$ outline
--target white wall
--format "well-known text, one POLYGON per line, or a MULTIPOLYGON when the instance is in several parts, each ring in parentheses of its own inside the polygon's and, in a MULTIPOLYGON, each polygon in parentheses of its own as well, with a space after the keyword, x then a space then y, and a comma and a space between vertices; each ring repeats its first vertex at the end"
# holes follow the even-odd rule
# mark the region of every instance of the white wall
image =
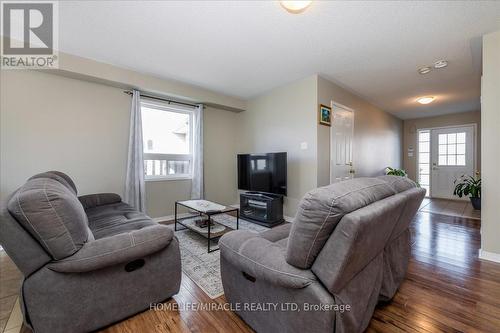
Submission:
POLYGON ((316 155, 317 150, 316 119, 315 107, 316 99, 316 76, 312 76, 275 89, 270 92, 249 101, 247 105, 247 111, 240 113, 241 133, 238 137, 239 143, 239 152, 244 153, 259 153, 284 151, 288 153, 287 197, 285 199, 284 212, 285 216, 293 217, 299 201, 306 192, 316 187, 317 164, 316 155), (309 147, 303 151, 300 146, 305 141, 309 147))
POLYGON ((500 202, 500 174, 499 170, 500 160, 500 31, 483 36, 483 65, 481 119, 482 121, 482 133, 481 137, 482 143, 482 200, 481 245, 482 252, 481 257, 493 259, 500 261, 500 222, 498 206, 500 202))
MULTIPOLYGON (((49 170, 59 170, 67 173, 75 180, 80 194, 104 192, 124 193, 129 124, 130 96, 124 94, 122 89, 102 84, 50 74, 40 71, 15 70, 7 71, 1 72, 0 193, 2 199, 20 186, 32 175, 49 170)), ((208 107, 205 112, 205 153, 209 158, 205 169, 207 198, 226 204, 236 203, 236 144, 234 138, 237 132, 238 114, 208 107)), ((188 199, 190 194, 190 180, 181 180, 146 182, 147 211, 150 216, 157 217, 173 214, 174 200, 188 199)))

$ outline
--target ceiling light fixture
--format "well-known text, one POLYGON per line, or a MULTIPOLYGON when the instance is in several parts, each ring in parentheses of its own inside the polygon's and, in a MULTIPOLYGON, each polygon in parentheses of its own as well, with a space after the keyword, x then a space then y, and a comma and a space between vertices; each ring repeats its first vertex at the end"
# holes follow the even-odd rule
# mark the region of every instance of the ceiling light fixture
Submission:
POLYGON ((418 103, 423 104, 428 104, 434 101, 435 99, 435 97, 433 96, 426 96, 422 97, 419 97, 417 100, 418 103))
POLYGON ((307 9, 307 7, 313 2, 311 1, 280 1, 281 6, 291 13, 296 14, 300 13, 307 9))
POLYGON ((448 61, 444 60, 439 60, 434 63, 434 67, 435 69, 439 69, 447 67, 448 63, 448 61))
POLYGON ((429 74, 427 73, 431 72, 432 68, 430 67, 423 67, 418 69, 418 73, 423 75, 425 74, 429 74))

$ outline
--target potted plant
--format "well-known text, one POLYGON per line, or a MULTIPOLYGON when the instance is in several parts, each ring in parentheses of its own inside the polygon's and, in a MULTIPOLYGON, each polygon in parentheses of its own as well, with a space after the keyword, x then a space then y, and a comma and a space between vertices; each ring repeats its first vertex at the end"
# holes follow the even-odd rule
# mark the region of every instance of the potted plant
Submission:
POLYGON ((396 176, 407 177, 407 174, 405 170, 401 169, 394 168, 388 167, 386 169, 386 175, 392 175, 396 176))
POLYGON ((453 194, 461 198, 464 196, 469 196, 473 207, 477 210, 481 210, 481 178, 479 177, 479 173, 476 173, 476 178, 468 175, 463 175, 459 178, 454 181, 455 187, 453 194))

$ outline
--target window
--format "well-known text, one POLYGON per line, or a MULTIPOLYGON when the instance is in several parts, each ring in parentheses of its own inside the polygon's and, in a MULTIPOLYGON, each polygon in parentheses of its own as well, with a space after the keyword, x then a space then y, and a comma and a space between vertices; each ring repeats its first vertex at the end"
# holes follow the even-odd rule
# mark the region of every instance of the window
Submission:
POLYGON ((426 196, 430 195, 429 194, 430 180, 430 130, 422 130, 418 132, 418 179, 420 186, 426 190, 426 196))
POLYGON ((193 142, 192 138, 193 112, 188 109, 159 103, 141 102, 141 108, 143 135, 144 168, 146 180, 192 178, 192 166, 193 142))
POLYGON ((466 164, 465 160, 466 140, 466 132, 457 132, 459 133, 438 134, 438 166, 465 166, 466 164))

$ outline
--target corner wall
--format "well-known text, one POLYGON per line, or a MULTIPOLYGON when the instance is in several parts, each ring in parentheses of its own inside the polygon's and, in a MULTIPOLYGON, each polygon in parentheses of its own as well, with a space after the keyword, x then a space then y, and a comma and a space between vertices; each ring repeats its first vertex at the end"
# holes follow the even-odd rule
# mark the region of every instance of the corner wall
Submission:
POLYGON ((500 162, 500 31, 483 36, 483 68, 481 105, 481 115, 483 124, 482 131, 482 210, 481 233, 481 250, 480 257, 500 262, 500 216, 498 208, 500 201, 500 174, 499 170, 500 162))
MULTIPOLYGON (((384 174, 384 170, 388 166, 400 168, 402 164, 402 120, 376 107, 359 97, 342 88, 328 80, 318 76, 318 87, 316 108, 320 104, 331 106, 331 101, 347 106, 355 111, 354 117, 353 162, 356 177, 370 177, 384 174)), ((330 127, 317 124, 317 131, 318 168, 317 183, 318 187, 330 184, 330 127)))
POLYGON ((295 215, 298 203, 308 190, 330 184, 330 127, 318 125, 318 104, 330 105, 331 100, 355 109, 354 144, 353 158, 357 177, 382 175, 386 166, 402 167, 402 121, 394 116, 379 109, 364 100, 316 74, 281 87, 249 101, 247 111, 240 113, 242 130, 239 149, 242 153, 288 151, 288 195, 285 200, 285 215, 291 217, 295 215), (307 143, 307 149, 301 149, 301 143, 307 143))
POLYGON ((249 101, 247 105, 247 111, 239 114, 242 131, 238 137, 240 153, 260 153, 284 151, 288 153, 287 197, 285 199, 284 212, 285 216, 294 217, 298 203, 306 192, 316 187, 317 167, 317 140, 316 111, 315 107, 316 101, 316 75, 314 75, 275 89, 270 92, 249 101), (307 143, 307 149, 301 149, 301 143, 307 143))

